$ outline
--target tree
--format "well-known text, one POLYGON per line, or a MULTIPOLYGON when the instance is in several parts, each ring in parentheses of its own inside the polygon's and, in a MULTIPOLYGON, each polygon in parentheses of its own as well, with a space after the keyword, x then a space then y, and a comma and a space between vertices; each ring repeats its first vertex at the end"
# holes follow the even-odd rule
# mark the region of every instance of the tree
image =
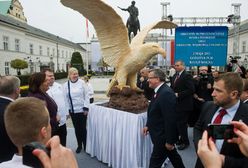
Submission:
POLYGON ((80 53, 79 52, 75 52, 72 54, 71 63, 71 67, 74 67, 78 69, 79 73, 79 75, 85 75, 86 73, 85 69, 84 71, 84 66, 82 57, 80 53))
POLYGON ((21 71, 19 70, 23 69, 28 68, 28 63, 26 61, 19 59, 15 59, 10 62, 12 63, 10 63, 12 68, 17 70, 17 75, 21 75, 21 71))

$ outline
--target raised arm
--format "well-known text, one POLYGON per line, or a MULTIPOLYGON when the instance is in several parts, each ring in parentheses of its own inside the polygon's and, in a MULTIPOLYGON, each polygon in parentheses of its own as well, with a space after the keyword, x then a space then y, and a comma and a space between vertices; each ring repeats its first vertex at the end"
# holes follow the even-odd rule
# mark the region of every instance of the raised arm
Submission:
POLYGON ((118 6, 117 5, 118 8, 124 11, 128 11, 128 9, 122 8, 118 6))

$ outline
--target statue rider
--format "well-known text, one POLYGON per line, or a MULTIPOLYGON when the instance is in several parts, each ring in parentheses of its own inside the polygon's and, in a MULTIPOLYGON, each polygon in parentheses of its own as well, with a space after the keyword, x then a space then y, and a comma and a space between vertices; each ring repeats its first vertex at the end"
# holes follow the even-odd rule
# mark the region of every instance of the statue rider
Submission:
POLYGON ((132 17, 137 19, 136 21, 138 25, 137 24, 139 32, 140 30, 140 24, 138 18, 139 13, 138 9, 135 5, 135 1, 132 1, 130 6, 129 7, 125 9, 126 8, 120 8, 119 6, 117 7, 124 11, 128 11, 130 15, 127 21, 126 26, 128 29, 128 23, 130 23, 131 16, 132 17))

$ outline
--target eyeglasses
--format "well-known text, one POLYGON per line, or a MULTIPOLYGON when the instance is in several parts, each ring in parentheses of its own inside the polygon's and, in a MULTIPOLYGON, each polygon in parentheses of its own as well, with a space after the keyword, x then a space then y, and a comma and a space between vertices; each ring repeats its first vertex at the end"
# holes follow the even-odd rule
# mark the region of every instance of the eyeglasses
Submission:
POLYGON ((152 79, 157 78, 159 77, 148 77, 148 79, 152 79))

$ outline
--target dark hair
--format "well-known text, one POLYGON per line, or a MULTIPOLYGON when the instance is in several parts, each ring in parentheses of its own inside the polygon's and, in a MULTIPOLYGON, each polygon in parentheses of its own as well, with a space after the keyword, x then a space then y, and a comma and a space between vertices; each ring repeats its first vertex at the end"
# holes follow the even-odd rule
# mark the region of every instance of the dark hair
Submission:
POLYGON ((44 81, 45 81, 46 77, 45 73, 39 72, 37 73, 35 73, 30 76, 29 83, 29 91, 32 93, 36 93, 40 91, 40 87, 44 81))
POLYGON ((238 73, 232 72, 229 72, 221 74, 216 78, 215 79, 216 82, 222 80, 223 80, 225 85, 225 89, 230 93, 232 91, 237 90, 238 92, 238 96, 240 96, 243 90, 243 83, 242 79, 238 73))
POLYGON ((248 79, 243 79, 243 91, 248 91, 248 79))
POLYGON ((44 70, 43 68, 41 72, 44 73, 48 71, 49 72, 55 73, 54 72, 52 69, 48 68, 44 68, 44 70))
POLYGON ((160 69, 153 69, 148 72, 153 72, 154 76, 154 77, 158 77, 160 80, 160 81, 164 82, 166 78, 166 76, 164 72, 160 69))

